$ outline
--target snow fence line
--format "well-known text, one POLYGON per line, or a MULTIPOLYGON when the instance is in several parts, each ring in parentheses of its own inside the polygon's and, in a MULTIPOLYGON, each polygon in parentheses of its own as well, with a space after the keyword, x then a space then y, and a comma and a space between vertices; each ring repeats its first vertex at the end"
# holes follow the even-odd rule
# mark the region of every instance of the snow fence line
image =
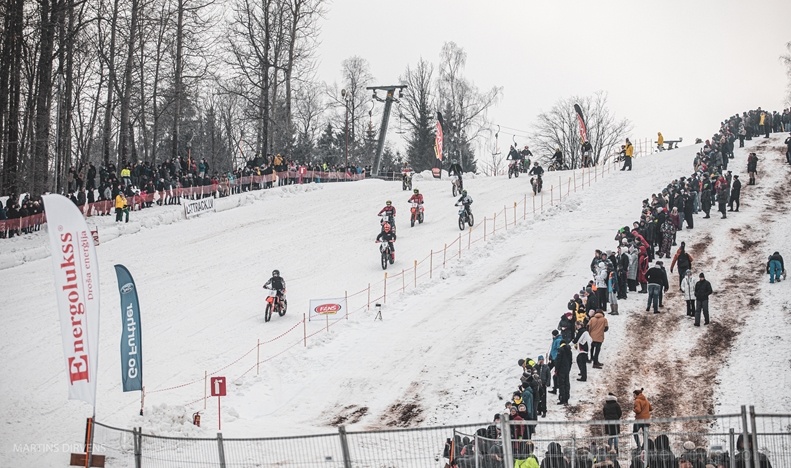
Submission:
POLYGON ((347 430, 345 425, 355 421, 338 420, 336 431, 306 435, 246 438, 224 437, 221 431, 214 437, 172 437, 143 432, 143 427, 135 427, 131 430, 117 428, 89 419, 91 455, 106 457, 116 466, 162 466, 163 462, 175 463, 182 467, 203 466, 274 466, 371 467, 492 466, 491 448, 496 446, 501 457, 497 466, 514 467, 531 452, 548 463, 554 458, 548 452, 559 453, 571 468, 590 466, 590 457, 596 457, 601 466, 645 466, 645 459, 675 463, 676 457, 722 466, 758 468, 764 466, 791 467, 791 436, 787 429, 791 422, 791 414, 758 414, 753 406, 742 406, 740 413, 640 420, 510 421, 504 416, 498 423, 484 422, 413 428, 398 426, 366 431, 347 430), (661 449, 642 450, 636 443, 650 439, 661 439, 668 444, 661 449), (523 430, 529 425, 535 430, 529 440, 512 440, 512 434, 523 430), (602 429, 615 426, 620 430, 620 435, 606 435, 602 429), (633 426, 640 422, 637 434, 633 434, 633 426), (466 437, 470 445, 464 449, 466 437))
POLYGON ((304 312, 302 320, 286 331, 273 338, 265 340, 258 339, 257 343, 236 359, 214 371, 203 370, 203 375, 187 382, 153 390, 143 389, 143 395, 173 391, 203 383, 203 395, 184 404, 187 408, 202 402, 205 410, 209 396, 209 379, 237 364, 254 353, 256 361, 228 381, 239 384, 242 378, 254 371, 259 376, 261 365, 302 344, 306 349, 310 338, 329 331, 331 327, 349 320, 349 316, 365 311, 370 311, 372 305, 386 304, 389 294, 391 302, 394 294, 418 288, 418 279, 432 281, 437 272, 445 269, 450 261, 462 259, 464 249, 470 251, 476 243, 485 243, 494 238, 499 231, 503 233, 515 228, 519 224, 553 209, 573 194, 598 181, 614 170, 619 161, 611 157, 604 165, 574 169, 564 182, 564 176, 559 175, 557 182, 549 185, 549 194, 545 190, 552 173, 545 173, 544 188, 540 193, 530 196, 526 192, 522 199, 514 201, 512 205, 504 205, 502 209, 465 230, 459 232, 458 236, 438 250, 432 249, 422 260, 414 260, 410 268, 402 268, 394 274, 385 271, 381 280, 350 294, 347 289, 343 295, 347 305, 345 315, 331 319, 327 315, 322 327, 308 334, 307 323, 311 321, 317 323, 322 320, 310 320, 304 312), (302 337, 297 336, 299 328, 303 329, 302 337))

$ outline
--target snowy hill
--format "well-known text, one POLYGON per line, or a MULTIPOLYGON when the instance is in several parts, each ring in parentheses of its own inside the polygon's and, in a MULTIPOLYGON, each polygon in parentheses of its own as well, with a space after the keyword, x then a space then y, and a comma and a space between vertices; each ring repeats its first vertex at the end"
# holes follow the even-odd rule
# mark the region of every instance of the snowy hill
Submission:
MULTIPOLYGON (((184 221, 180 207, 162 207, 132 213, 129 225, 115 225, 109 217, 88 219, 98 225, 102 242, 97 250, 101 266, 102 311, 97 420, 120 427, 140 426, 159 434, 214 434, 213 422, 199 429, 173 420, 203 409, 204 373, 227 376, 231 384, 223 405, 223 433, 228 437, 302 434, 327 431, 340 421, 357 429, 488 421, 518 384, 517 358, 547 353, 551 334, 570 297, 590 279, 589 265, 595 248, 613 249, 615 231, 638 218, 642 200, 659 191, 672 180, 690 174, 697 145, 636 159, 633 172, 606 171, 595 176, 576 174, 577 191, 568 181, 572 173, 549 173, 545 179, 544 211, 533 216, 529 178, 477 178, 466 180, 477 221, 473 234, 462 233, 461 258, 441 259, 458 255, 459 228, 449 181, 417 176, 413 184, 426 196, 426 223, 409 228, 407 198, 399 182, 370 180, 354 183, 292 186, 218 199, 218 212, 184 221), (139 393, 121 393, 119 366, 120 310, 113 264, 124 264, 135 278, 140 296, 146 395, 144 417, 138 416, 139 393), (390 280, 381 321, 374 320, 375 308, 367 309, 369 283, 373 299, 383 295, 383 273, 375 240, 379 227, 376 212, 391 198, 399 211, 396 261, 387 274, 407 272, 404 279, 390 280), (262 285, 277 267, 288 282, 289 312, 264 324, 262 285), (338 321, 301 323, 310 298, 339 298, 348 293, 351 315, 338 321), (492 214, 504 211, 510 226, 492 231, 492 214), (561 181, 563 201, 550 200, 549 188, 561 181), (417 283, 409 272, 421 260, 417 283), (486 242, 481 238, 484 217, 488 217, 486 242), (423 260, 432 253, 433 274, 423 260)), ((791 344, 788 283, 769 285, 763 270, 768 253, 789 251, 789 205, 785 185, 790 171, 780 155, 778 137, 737 150, 730 169, 745 176, 747 149, 759 152, 759 185, 742 187, 742 209, 725 220, 695 218, 695 229, 678 233, 714 287, 711 327, 696 329, 686 320, 681 296, 671 288, 661 315, 645 314, 645 295, 632 294, 621 305, 621 316, 608 316, 610 328, 602 350, 603 370, 589 370, 589 382, 572 382, 571 408, 549 404, 549 419, 592 416, 609 391, 623 396, 642 386, 656 401, 655 417, 734 411, 740 404, 754 404, 761 412, 791 412, 791 396, 776 390, 791 385, 785 352, 791 344), (780 386, 758 385, 770 373, 777 375, 780 386)), ((90 407, 67 399, 61 343, 46 231, 19 238, 0 241, 0 282, 3 286, 5 324, 0 331, 0 383, 6 417, 0 460, 31 466, 63 466, 65 453, 18 453, 15 444, 80 442, 90 407)), ((203 421, 216 420, 216 409, 210 403, 203 421)))

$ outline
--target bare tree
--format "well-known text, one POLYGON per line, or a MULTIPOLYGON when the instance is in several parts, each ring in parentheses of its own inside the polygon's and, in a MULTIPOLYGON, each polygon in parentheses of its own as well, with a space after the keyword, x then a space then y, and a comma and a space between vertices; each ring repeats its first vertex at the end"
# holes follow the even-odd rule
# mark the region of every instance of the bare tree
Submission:
POLYGON ((594 165, 605 161, 613 152, 613 148, 631 132, 631 123, 625 119, 617 120, 607 105, 607 93, 597 91, 596 95, 585 97, 573 97, 559 100, 550 111, 539 114, 532 138, 536 157, 548 162, 558 148, 564 155, 563 166, 567 169, 573 169, 582 166, 581 141, 578 122, 574 104, 579 104, 586 119, 588 139, 593 148, 592 155, 594 165))
POLYGON ((466 52, 454 42, 446 42, 443 46, 440 56, 439 77, 438 84, 439 108, 443 110, 443 116, 449 124, 448 129, 445 133, 445 143, 449 154, 460 157, 460 162, 465 170, 475 170, 474 156, 469 149, 469 142, 476 139, 488 126, 486 119, 486 114, 489 108, 496 104, 502 93, 502 88, 494 86, 485 92, 480 92, 477 87, 463 76, 463 71, 466 64, 466 52))
POLYGON ((326 95, 330 104, 336 111, 336 128, 345 128, 345 118, 346 106, 348 106, 348 138, 349 152, 359 156, 356 151, 363 143, 363 138, 358 138, 357 135, 365 135, 367 123, 364 118, 366 107, 370 99, 371 93, 364 88, 371 85, 374 78, 370 71, 370 66, 367 60, 358 56, 354 56, 344 60, 341 65, 341 69, 343 81, 341 87, 336 83, 326 88, 326 95), (340 91, 345 89, 345 94, 340 91))

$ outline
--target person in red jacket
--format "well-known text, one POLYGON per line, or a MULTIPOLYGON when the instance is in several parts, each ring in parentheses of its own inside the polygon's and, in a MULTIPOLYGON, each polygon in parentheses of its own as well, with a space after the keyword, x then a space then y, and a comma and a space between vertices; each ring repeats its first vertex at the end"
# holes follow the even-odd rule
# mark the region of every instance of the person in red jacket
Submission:
POLYGON ((410 203, 414 202, 420 204, 421 206, 424 202, 424 198, 422 194, 420 194, 418 189, 417 188, 413 190, 413 194, 408 201, 410 203))
POLYGON ((395 228, 395 224, 396 208, 392 204, 392 200, 387 200, 385 206, 379 211, 377 215, 380 216, 383 214, 386 214, 388 219, 381 221, 384 223, 385 221, 389 223, 394 230, 395 228))

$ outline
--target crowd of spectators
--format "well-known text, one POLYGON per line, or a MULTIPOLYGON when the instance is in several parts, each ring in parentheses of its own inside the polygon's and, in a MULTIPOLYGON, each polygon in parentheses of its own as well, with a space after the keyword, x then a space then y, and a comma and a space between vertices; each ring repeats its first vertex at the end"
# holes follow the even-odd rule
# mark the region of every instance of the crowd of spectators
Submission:
MULTIPOLYGON (((63 194, 72 200, 86 216, 109 215, 119 202, 119 193, 128 205, 125 209, 128 220, 128 210, 138 210, 155 206, 180 204, 183 198, 194 199, 212 196, 225 197, 232 194, 293 184, 354 180, 365 177, 368 168, 353 166, 342 167, 326 164, 301 165, 280 155, 276 154, 248 160, 244 165, 228 172, 212 171, 207 160, 181 157, 165 161, 157 165, 146 161, 131 162, 123 161, 118 168, 112 162, 97 169, 93 162, 70 168, 67 172, 63 194)), ((0 239, 37 231, 45 221, 43 203, 39 195, 10 193, 5 205, 0 201, 0 239)))
MULTIPOLYGON (((627 299, 630 293, 647 294, 645 311, 659 314, 664 307, 663 298, 671 286, 662 258, 670 259, 679 231, 694 229, 694 216, 702 212, 707 219, 715 202, 723 220, 729 212, 739 212, 741 181, 728 168, 737 138, 751 139, 774 132, 787 131, 790 110, 771 113, 758 109, 727 118, 712 137, 706 141, 692 162, 691 174, 671 181, 660 191, 643 200, 639 219, 617 231, 613 249, 596 250, 590 266, 591 279, 571 299, 556 328, 551 331, 552 339, 548 354, 518 359, 521 377, 507 402, 502 416, 510 421, 525 421, 509 425, 515 466, 538 466, 538 456, 533 453, 533 441, 539 419, 547 416, 548 395, 558 395, 557 404, 567 406, 571 398, 570 374, 573 366, 572 347, 577 351, 576 362, 579 372, 575 389, 587 392, 588 365, 601 370, 600 353, 609 324, 604 314, 619 315, 618 301, 627 299)), ((632 431, 637 449, 629 456, 632 468, 677 467, 730 467, 726 458, 694 447, 678 457, 672 453, 667 435, 641 443, 639 435, 647 424, 634 424, 632 431)), ((551 443, 539 467, 570 467, 570 457, 576 457, 578 467, 618 466, 620 423, 615 423, 604 427, 609 443, 578 449, 576 454, 563 453, 559 443, 551 443)), ((693 273, 693 257, 682 241, 670 264, 670 273, 677 265, 679 278, 673 287, 685 295, 687 319, 694 318, 694 326, 699 326, 702 311, 707 326, 710 322, 708 301, 713 289, 701 271, 691 290, 685 291, 683 282, 693 273)), ((459 439, 450 444, 456 466, 469 466, 478 453, 490 467, 502 467, 502 450, 498 422, 501 416, 499 411, 492 426, 479 430, 477 435, 492 440, 475 446, 474 441, 459 439)), ((637 421, 650 419, 652 408, 642 390, 634 390, 633 415, 637 421)), ((615 395, 609 392, 597 419, 621 420, 623 413, 615 395)), ((751 185, 757 184, 759 154, 749 153, 746 167, 751 185)))

